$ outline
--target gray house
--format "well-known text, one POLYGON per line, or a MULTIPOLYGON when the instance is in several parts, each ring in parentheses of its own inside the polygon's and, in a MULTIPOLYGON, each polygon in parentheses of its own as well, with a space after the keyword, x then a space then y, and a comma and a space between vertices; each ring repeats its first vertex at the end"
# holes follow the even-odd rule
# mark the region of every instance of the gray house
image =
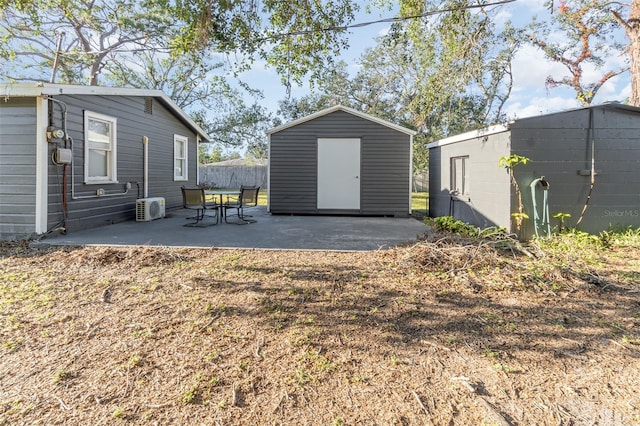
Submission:
POLYGON ((604 104, 595 106, 516 120, 510 123, 455 136, 429 144, 430 164, 430 217, 449 215, 480 227, 501 226, 517 234, 523 239, 558 228, 561 222, 553 215, 569 213, 564 226, 574 227, 581 218, 579 229, 592 233, 628 226, 640 227, 640 108, 619 104, 604 104), (499 159, 513 154, 529 158, 530 162, 513 167, 514 175, 521 193, 522 206, 529 219, 524 219, 519 230, 512 213, 518 212, 519 201, 515 187, 510 181, 508 170, 499 166, 499 159))
POLYGON ((276 214, 334 214, 408 216, 411 211, 412 143, 415 132, 397 125, 343 106, 335 106, 269 130, 269 212, 276 214))
POLYGON ((71 231, 135 218, 144 221, 162 217, 166 209, 182 206, 180 186, 197 183, 197 142, 207 140, 207 135, 161 91, 33 83, 35 84, 0 84, 0 234, 0 240, 28 238, 54 230, 71 231))

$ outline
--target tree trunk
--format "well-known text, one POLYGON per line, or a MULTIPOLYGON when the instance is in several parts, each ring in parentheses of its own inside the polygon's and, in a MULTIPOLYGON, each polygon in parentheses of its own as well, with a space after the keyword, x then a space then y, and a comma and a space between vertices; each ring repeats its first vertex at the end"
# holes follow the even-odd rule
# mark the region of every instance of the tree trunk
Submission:
POLYGON ((631 93, 629 101, 629 104, 635 106, 640 106, 640 0, 633 0, 630 6, 630 11, 628 19, 625 26, 626 33, 630 41, 629 47, 631 86, 631 93))

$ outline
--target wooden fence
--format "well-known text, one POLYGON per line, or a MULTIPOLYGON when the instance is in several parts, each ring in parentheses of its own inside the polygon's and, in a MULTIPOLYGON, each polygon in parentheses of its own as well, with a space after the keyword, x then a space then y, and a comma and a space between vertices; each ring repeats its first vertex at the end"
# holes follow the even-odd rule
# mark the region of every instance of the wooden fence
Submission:
POLYGON ((229 166, 207 165, 199 165, 200 183, 219 188, 239 188, 242 186, 257 186, 266 189, 268 184, 267 179, 267 166, 260 165, 248 166, 229 166))
MULTIPOLYGON (((240 186, 259 186, 264 189, 268 188, 267 173, 267 165, 261 165, 244 166, 238 165, 221 165, 209 164, 199 166, 200 178, 200 183, 219 188, 240 188, 240 186)), ((415 192, 428 192, 428 170, 413 175, 413 186, 412 190, 415 192)))

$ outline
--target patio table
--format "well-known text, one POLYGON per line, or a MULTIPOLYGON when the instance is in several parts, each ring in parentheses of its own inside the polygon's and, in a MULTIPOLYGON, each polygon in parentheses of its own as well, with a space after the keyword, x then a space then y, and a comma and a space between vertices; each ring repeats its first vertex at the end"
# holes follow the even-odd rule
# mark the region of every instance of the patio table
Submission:
POLYGON ((223 206, 223 196, 227 195, 228 196, 240 196, 240 190, 216 189, 206 189, 205 192, 205 197, 210 196, 214 197, 219 196, 219 201, 218 205, 220 217, 222 219, 224 215, 225 209, 221 206, 223 206))

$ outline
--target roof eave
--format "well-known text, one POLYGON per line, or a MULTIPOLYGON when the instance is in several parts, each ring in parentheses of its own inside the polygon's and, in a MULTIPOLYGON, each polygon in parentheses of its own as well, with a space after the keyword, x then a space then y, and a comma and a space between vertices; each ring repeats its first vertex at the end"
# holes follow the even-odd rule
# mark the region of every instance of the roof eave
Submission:
POLYGON ((165 93, 160 90, 127 88, 121 88, 98 86, 89 86, 69 85, 45 83, 6 83, 0 85, 0 95, 7 98, 12 97, 30 97, 64 95, 91 95, 114 96, 138 96, 151 97, 162 100, 160 101, 175 113, 178 117, 201 137, 204 141, 209 142, 210 138, 202 128, 196 123, 174 102, 165 93))
POLYGON ((456 135, 443 139, 435 141, 426 145, 426 148, 431 149, 476 138, 483 137, 491 135, 508 131, 510 128, 509 124, 500 124, 485 128, 472 131, 456 135))
POLYGON ((411 136, 415 136, 417 132, 387 121, 341 105, 336 105, 298 119, 274 128, 267 130, 267 135, 271 135, 287 129, 338 111, 342 111, 393 129, 411 136))

